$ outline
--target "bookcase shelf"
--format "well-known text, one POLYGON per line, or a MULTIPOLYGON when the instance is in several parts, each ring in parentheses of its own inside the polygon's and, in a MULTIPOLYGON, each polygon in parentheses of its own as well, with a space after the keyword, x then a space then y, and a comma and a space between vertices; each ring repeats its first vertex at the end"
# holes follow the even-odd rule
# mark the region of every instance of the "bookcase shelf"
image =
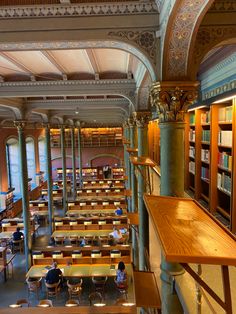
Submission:
POLYGON ((0 192, 0 220, 1 220, 7 217, 11 217, 12 216, 13 204, 13 200, 14 196, 13 194, 14 188, 12 188, 5 192, 0 192))
POLYGON ((225 217, 221 221, 226 221, 225 225, 234 233, 236 233, 236 153, 236 99, 232 99, 234 100, 215 104, 212 104, 205 108, 201 108, 191 111, 187 114, 186 121, 187 125, 185 139, 185 157, 186 165, 190 165, 185 170, 185 187, 187 191, 191 190, 194 194, 194 198, 206 207, 211 213, 217 217, 225 217))

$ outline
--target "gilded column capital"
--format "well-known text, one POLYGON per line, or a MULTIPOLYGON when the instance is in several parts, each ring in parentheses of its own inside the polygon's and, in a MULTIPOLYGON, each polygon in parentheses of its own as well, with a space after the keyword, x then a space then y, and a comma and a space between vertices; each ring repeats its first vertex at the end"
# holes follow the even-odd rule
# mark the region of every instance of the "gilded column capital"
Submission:
POLYGON ((41 124, 43 128, 48 129, 52 128, 51 127, 50 123, 46 122, 45 122, 41 124))
POLYGON ((199 82, 189 82, 185 81, 181 82, 177 81, 175 82, 157 82, 152 85, 150 91, 150 101, 152 106, 156 106, 157 112, 159 116, 159 122, 184 122, 184 114, 189 106, 197 99, 198 93, 198 88, 199 82))
POLYGON ((125 129, 129 128, 129 125, 128 120, 126 120, 123 125, 124 130, 125 129))
POLYGON ((133 117, 132 117, 128 119, 128 127, 133 128, 135 125, 135 121, 133 117))
POLYGON ((27 122, 24 120, 16 120, 15 122, 14 120, 14 125, 17 129, 18 131, 22 131, 26 126, 27 122))
POLYGON ((137 112, 134 112, 133 115, 134 122, 136 123, 137 127, 144 128, 142 127, 147 127, 148 124, 150 120, 151 116, 151 112, 145 111, 141 111, 137 112))

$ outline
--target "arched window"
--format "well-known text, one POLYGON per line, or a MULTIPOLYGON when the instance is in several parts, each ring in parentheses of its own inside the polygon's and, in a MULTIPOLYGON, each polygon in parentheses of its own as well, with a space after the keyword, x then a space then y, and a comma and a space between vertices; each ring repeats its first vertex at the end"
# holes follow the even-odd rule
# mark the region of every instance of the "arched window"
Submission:
POLYGON ((38 140, 38 145, 39 157, 40 171, 44 172, 44 179, 46 175, 46 144, 45 137, 41 136, 40 136, 38 140))
POLYGON ((7 141, 6 146, 6 158, 7 162, 8 180, 8 184, 9 188, 15 188, 14 195, 19 197, 21 192, 20 187, 20 176, 19 155, 19 149, 18 140, 14 138, 11 138, 7 141))
POLYGON ((26 140, 26 146, 27 160, 28 178, 30 178, 32 179, 31 184, 32 187, 35 187, 36 185, 36 173, 35 160, 35 156, 34 139, 31 137, 27 137, 26 140))

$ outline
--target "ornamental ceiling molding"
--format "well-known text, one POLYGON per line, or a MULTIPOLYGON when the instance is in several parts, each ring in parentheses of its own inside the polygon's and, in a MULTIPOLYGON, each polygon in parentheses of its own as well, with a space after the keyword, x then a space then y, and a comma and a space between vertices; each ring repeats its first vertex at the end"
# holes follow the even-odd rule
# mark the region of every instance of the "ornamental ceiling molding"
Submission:
POLYGON ((121 39, 130 41, 132 42, 146 52, 149 57, 150 57, 152 61, 156 66, 157 58, 157 42, 156 35, 154 30, 131 31, 127 31, 121 30, 119 31, 112 31, 108 33, 108 36, 121 38, 121 39))
POLYGON ((222 0, 218 0, 214 2, 209 10, 209 12, 227 12, 227 11, 231 12, 236 10, 236 3, 234 0, 228 1, 222 0))
POLYGON ((198 69, 201 62, 206 54, 213 48, 218 45, 222 42, 224 42, 229 39, 234 38, 236 37, 236 25, 232 25, 230 26, 205 26, 200 27, 200 28, 197 35, 194 48, 193 62, 194 66, 194 73, 196 73, 198 69))
POLYGON ((189 51, 191 42, 194 32, 196 32, 195 28, 197 24, 199 19, 204 11, 206 6, 214 0, 182 0, 179 5, 175 14, 169 25, 167 25, 168 28, 166 32, 165 45, 164 49, 163 70, 163 79, 168 80, 184 79, 187 77, 188 63, 189 51))
POLYGON ((0 43, 0 51, 13 51, 36 50, 49 50, 72 49, 92 49, 101 48, 118 49, 123 50, 136 56, 139 60, 143 62, 144 65, 147 69, 153 81, 157 80, 156 79, 156 74, 152 64, 145 54, 136 47, 129 43, 116 40, 99 40, 95 41, 64 41, 42 42, 37 42, 5 43, 0 43))
POLYGON ((73 4, 66 5, 66 4, 41 5, 15 6, 7 6, 0 8, 0 18, 4 19, 35 18, 70 17, 83 16, 97 16, 120 15, 156 14, 160 12, 158 6, 154 1, 146 3, 142 2, 136 1, 128 3, 127 2, 121 3, 107 3, 73 4))
POLYGON ((204 90, 201 95, 202 97, 202 101, 208 100, 214 97, 216 97, 228 92, 235 91, 236 93, 236 79, 235 79, 227 81, 223 85, 221 81, 221 83, 220 86, 218 86, 209 90, 208 89, 205 93, 204 90))

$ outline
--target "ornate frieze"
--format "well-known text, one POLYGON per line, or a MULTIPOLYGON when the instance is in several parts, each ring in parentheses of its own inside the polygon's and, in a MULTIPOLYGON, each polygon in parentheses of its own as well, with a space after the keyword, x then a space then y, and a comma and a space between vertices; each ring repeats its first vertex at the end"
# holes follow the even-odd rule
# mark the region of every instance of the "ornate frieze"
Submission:
POLYGON ((195 29, 199 17, 204 11, 205 6, 208 4, 209 0, 181 0, 172 23, 166 26, 170 29, 165 33, 170 35, 169 36, 165 49, 166 56, 164 59, 164 69, 163 78, 170 80, 183 79, 187 77, 188 55, 189 51, 193 33, 195 29))
POLYGON ((234 80, 229 80, 226 82, 222 84, 222 83, 220 84, 216 87, 209 88, 207 91, 202 91, 202 100, 206 100, 211 98, 216 97, 223 94, 227 92, 234 91, 236 90, 236 79, 232 79, 234 80))
POLYGON ((0 18, 14 19, 15 18, 43 18, 62 17, 91 16, 124 15, 152 14, 159 13, 158 7, 155 2, 144 2, 134 1, 127 3, 128 2, 114 3, 108 3, 84 4, 62 4, 44 5, 12 6, 8 6, 0 8, 0 18))
POLYGON ((194 63, 199 66, 199 63, 206 54, 211 48, 215 46, 219 43, 228 39, 235 38, 236 36, 236 27, 235 25, 232 25, 228 26, 202 26, 199 30, 196 39, 194 51, 194 63))
POLYGON ((210 9, 209 8, 209 12, 229 12, 236 11, 236 4, 235 0, 230 0, 232 1, 226 0, 218 0, 214 1, 210 9))
POLYGON ((133 114, 133 118, 137 126, 138 127, 140 128, 147 127, 148 124, 150 120, 151 116, 151 112, 145 111, 137 111, 139 112, 134 112, 133 114))
POLYGON ((23 131, 25 129, 27 122, 24 120, 17 120, 15 121, 14 122, 14 126, 17 128, 18 132, 23 131))
POLYGON ((159 118, 159 122, 180 122, 184 121, 184 114, 190 104, 191 105, 196 99, 198 94, 197 92, 198 82, 191 82, 189 85, 187 82, 183 82, 182 85, 178 82, 174 85, 172 84, 176 82, 167 83, 163 83, 157 82, 152 85, 150 92, 150 97, 151 105, 156 107, 159 118))
POLYGON ((108 36, 117 37, 121 38, 125 40, 131 41, 133 42, 145 51, 150 57, 153 61, 154 64, 156 64, 157 46, 157 42, 155 34, 155 31, 143 30, 145 31, 125 31, 121 30, 119 31, 112 31, 108 33, 108 36))

